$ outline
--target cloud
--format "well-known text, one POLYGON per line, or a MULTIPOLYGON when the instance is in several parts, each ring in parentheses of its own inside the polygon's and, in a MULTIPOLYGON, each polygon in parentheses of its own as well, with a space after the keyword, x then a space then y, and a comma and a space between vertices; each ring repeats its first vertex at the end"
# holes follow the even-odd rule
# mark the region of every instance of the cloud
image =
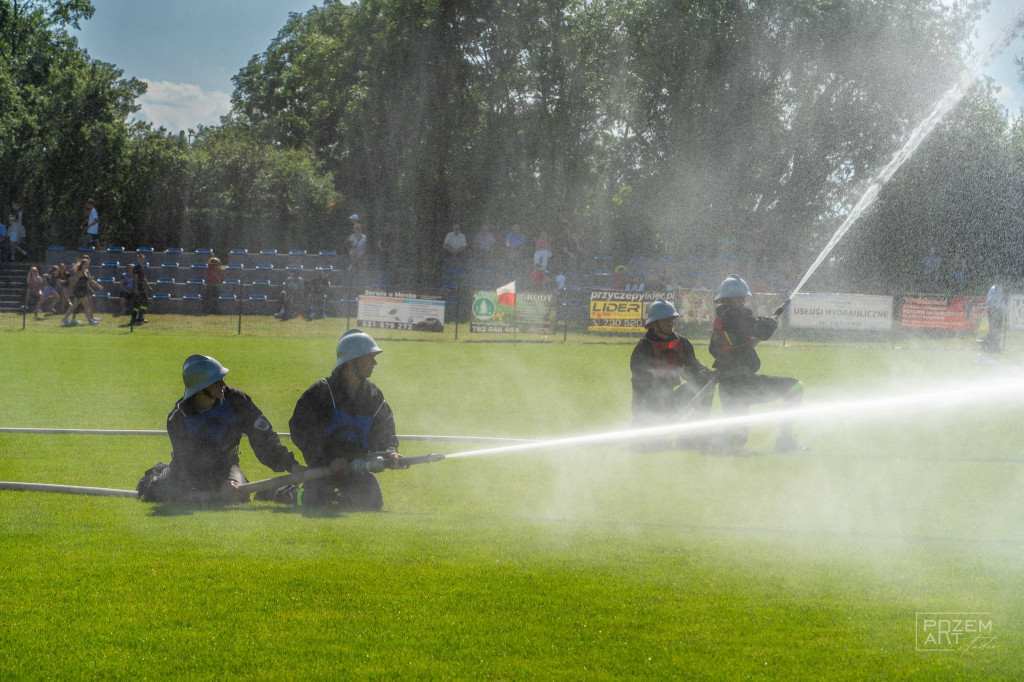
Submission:
POLYGON ((1001 83, 996 83, 998 90, 995 95, 997 101, 1004 106, 1008 107, 1012 111, 1022 105, 1021 104, 1020 98, 1016 92, 1009 86, 1001 83))
POLYGON ((148 92, 139 99, 140 111, 134 115, 138 119, 151 122, 155 127, 162 126, 172 132, 194 128, 198 125, 218 125, 219 117, 228 113, 230 109, 230 94, 217 90, 205 93, 198 85, 165 81, 152 81, 144 79, 148 86, 148 92))

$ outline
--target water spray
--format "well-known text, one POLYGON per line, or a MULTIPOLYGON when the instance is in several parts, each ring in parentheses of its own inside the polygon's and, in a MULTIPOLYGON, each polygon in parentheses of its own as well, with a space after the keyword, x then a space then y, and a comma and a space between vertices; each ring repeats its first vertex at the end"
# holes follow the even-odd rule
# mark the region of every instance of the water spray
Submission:
POLYGON ((907 140, 885 167, 878 173, 854 207, 782 305, 775 312, 776 317, 780 316, 829 254, 857 220, 876 200, 882 188, 914 153, 923 141, 934 129, 942 118, 963 98, 990 60, 1007 46, 1024 26, 1024 11, 1020 9, 1003 31, 940 99, 931 111, 913 130, 907 140))

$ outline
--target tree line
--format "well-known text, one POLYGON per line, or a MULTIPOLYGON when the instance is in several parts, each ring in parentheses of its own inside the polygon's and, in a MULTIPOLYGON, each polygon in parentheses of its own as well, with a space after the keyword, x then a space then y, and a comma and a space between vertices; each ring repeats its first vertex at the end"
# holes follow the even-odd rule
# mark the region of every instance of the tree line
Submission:
MULTIPOLYGON (((741 256, 765 257, 795 272, 810 263, 870 179, 963 69, 978 4, 920 0, 770 0, 754 3, 743 0, 365 0, 351 5, 332 0, 290 17, 275 39, 235 76, 231 112, 220 125, 183 133, 131 120, 146 85, 87 55, 67 32, 95 11, 87 0, 0 0, 0 200, 20 195, 36 237, 52 243, 80 243, 85 198, 99 202, 108 240, 131 246, 342 248, 349 213, 360 213, 372 239, 376 225, 391 224, 399 263, 424 280, 439 264, 442 239, 456 221, 471 234, 485 223, 500 235, 516 222, 530 235, 545 229, 557 243, 577 231, 590 249, 625 259, 632 255, 709 256, 723 237, 734 239, 741 256)), ((991 86, 983 81, 883 191, 878 203, 841 245, 829 275, 858 288, 910 287, 925 248, 953 251, 963 241, 979 278, 994 273, 1018 276, 1024 133, 997 104, 991 86)))

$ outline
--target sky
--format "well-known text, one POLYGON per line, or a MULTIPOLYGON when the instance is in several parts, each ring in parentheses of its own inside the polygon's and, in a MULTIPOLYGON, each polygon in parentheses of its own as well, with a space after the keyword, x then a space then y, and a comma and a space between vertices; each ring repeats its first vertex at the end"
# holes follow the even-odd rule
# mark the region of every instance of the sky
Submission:
MULTIPOLYGON (((282 27, 290 12, 304 12, 321 3, 317 0, 91 0, 96 10, 93 18, 82 23, 81 30, 74 32, 91 57, 118 65, 126 75, 148 82, 149 91, 140 101, 141 109, 135 116, 175 132, 202 125, 214 125, 230 110, 231 79, 255 55, 263 52, 282 27)), ((1001 88, 999 101, 1016 115, 1024 105, 1024 85, 1019 82, 1013 56, 1024 55, 1024 37, 1019 37, 985 70, 1001 88)), ((992 0, 990 10, 979 26, 978 47, 987 46, 997 32, 1024 4, 1024 0, 992 0)))

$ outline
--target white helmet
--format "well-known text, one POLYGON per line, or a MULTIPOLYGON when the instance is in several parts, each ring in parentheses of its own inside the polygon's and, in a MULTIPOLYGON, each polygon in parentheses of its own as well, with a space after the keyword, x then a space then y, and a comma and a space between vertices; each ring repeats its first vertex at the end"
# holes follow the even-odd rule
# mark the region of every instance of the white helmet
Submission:
POLYGON ((731 274, 721 284, 718 293, 715 298, 715 301, 729 298, 740 297, 746 297, 751 295, 749 287, 745 281, 736 274, 731 274))
POLYGON ((335 369, 349 361, 368 354, 376 355, 383 351, 369 334, 359 329, 353 328, 344 333, 338 343, 336 351, 337 357, 335 369))
POLYGON ((671 303, 659 297, 649 305, 647 309, 647 318, 644 325, 649 326, 655 322, 663 319, 678 318, 679 315, 672 303, 671 303))

